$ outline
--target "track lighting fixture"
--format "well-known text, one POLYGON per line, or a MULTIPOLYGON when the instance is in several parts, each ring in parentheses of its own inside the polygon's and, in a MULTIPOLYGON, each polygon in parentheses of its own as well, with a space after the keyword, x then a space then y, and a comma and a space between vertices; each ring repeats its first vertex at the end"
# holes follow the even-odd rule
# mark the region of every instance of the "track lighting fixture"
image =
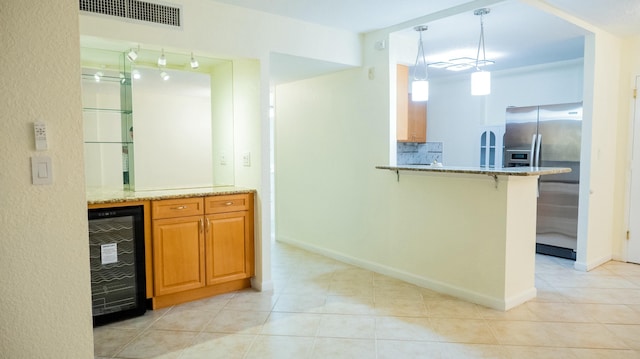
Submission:
POLYGON ((133 79, 137 80, 141 78, 141 75, 139 70, 135 69, 131 72, 133 79))
POLYGON ((192 51, 191 56, 190 65, 192 69, 197 69, 199 67, 199 63, 198 62, 194 57, 192 51))
POLYGON ((165 81, 168 81, 170 78, 169 74, 167 72, 163 71, 160 73, 160 77, 165 81))
POLYGON ((163 48, 160 56, 157 61, 157 63, 159 67, 165 67, 167 63, 166 58, 164 53, 164 49, 163 48))

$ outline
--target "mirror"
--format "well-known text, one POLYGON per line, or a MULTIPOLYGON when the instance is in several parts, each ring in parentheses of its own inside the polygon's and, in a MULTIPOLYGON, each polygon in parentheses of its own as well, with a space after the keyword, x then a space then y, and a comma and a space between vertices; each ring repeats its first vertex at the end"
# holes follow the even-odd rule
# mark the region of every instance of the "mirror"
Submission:
POLYGON ((85 143, 85 171, 87 188, 137 190, 135 191, 234 185, 232 61, 198 57, 199 68, 194 69, 190 67, 191 55, 164 53, 168 65, 161 68, 155 63, 162 52, 138 51, 138 57, 133 65, 126 57, 126 52, 82 49, 83 74, 82 78, 85 143))

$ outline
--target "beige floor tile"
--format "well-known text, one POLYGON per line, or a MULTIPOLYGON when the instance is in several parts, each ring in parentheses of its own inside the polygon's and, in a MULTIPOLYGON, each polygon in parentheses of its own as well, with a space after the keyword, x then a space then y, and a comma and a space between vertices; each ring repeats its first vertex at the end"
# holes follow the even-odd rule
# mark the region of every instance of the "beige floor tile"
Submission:
POLYGON ((256 334, 260 332, 270 313, 268 312, 240 311, 226 310, 222 310, 213 318, 203 330, 207 332, 229 333, 244 334, 256 334))
POLYGON ((419 341, 377 340, 377 359, 407 359, 444 358, 443 354, 446 350, 446 343, 419 341))
POLYGON ((215 316, 215 312, 199 311, 176 308, 174 308, 152 324, 151 329, 158 329, 182 331, 194 331, 198 332, 204 328, 213 318, 215 316))
POLYGON ((478 305, 472 303, 459 300, 454 300, 436 301, 426 300, 425 302, 428 314, 429 317, 448 318, 462 318, 479 319, 483 318, 478 305))
POLYGON ((332 281, 329 286, 328 295, 354 296, 369 297, 373 298, 374 292, 374 288, 372 283, 361 282, 339 281, 332 281))
POLYGON ((433 327, 429 318, 394 317, 376 317, 376 339, 397 340, 422 341, 442 341, 442 338, 438 335, 433 327))
POLYGON ((452 296, 429 289, 425 288, 418 288, 422 296, 425 301, 430 300, 428 301, 443 300, 455 300, 456 298, 452 296))
POLYGON ((184 350, 180 359, 242 359, 248 351, 256 335, 227 334, 215 333, 205 333, 198 334, 192 345, 184 350))
POLYGON ((326 300, 326 295, 309 295, 283 294, 278 297, 278 299, 272 311, 279 312, 290 312, 313 313, 323 313, 326 300))
POLYGON ((321 318, 321 314, 272 312, 261 330, 261 334, 268 335, 309 336, 307 337, 312 337, 316 335, 321 318))
POLYGON ((478 310, 483 318, 488 319, 496 320, 527 321, 531 321, 535 320, 535 316, 529 309, 527 305, 520 305, 511 309, 507 311, 498 310, 490 308, 485 307, 478 305, 478 310))
POLYGON ((322 316, 318 330, 317 336, 320 337, 346 338, 375 339, 375 317, 369 316, 347 315, 342 315, 326 314, 322 316))
POLYGON ((147 310, 143 316, 136 317, 122 321, 109 324, 109 327, 123 328, 134 329, 138 329, 142 330, 147 328, 151 326, 154 322, 160 318, 172 309, 171 307, 167 308, 152 310, 147 310))
POLYGON ((406 286, 402 285, 400 286, 393 284, 395 285, 390 285, 374 286, 374 297, 376 301, 379 300, 405 299, 408 300, 423 300, 422 294, 418 287, 412 286, 406 286))
POLYGON ((356 358, 361 359, 365 359, 369 358, 374 359, 376 358, 376 344, 375 340, 369 339, 355 339, 333 338, 317 338, 315 342, 312 354, 312 358, 317 359, 325 359, 329 358, 334 359, 352 359, 356 358))
POLYGON ((426 317, 428 314, 427 307, 422 299, 408 299, 376 298, 374 301, 375 314, 383 316, 397 316, 420 317, 426 317))
POLYGON ((109 326, 95 328, 93 331, 94 341, 94 355, 99 356, 111 357, 117 353, 126 345, 138 336, 142 330, 122 328, 117 328, 109 326))
POLYGON ((458 358, 471 359, 509 359, 513 357, 508 356, 504 348, 498 345, 482 344, 467 344, 447 343, 443 343, 442 348, 442 357, 454 359, 458 358))
POLYGON ((230 300, 223 308, 227 310, 270 311, 276 303, 278 296, 273 293, 267 292, 263 293, 251 290, 252 291, 246 291, 240 292, 230 300))
POLYGON ((302 359, 310 357, 312 352, 314 342, 314 338, 308 337, 269 336, 261 336, 256 337, 245 358, 248 359, 269 359, 300 358, 302 359))
POLYGON ((135 339, 122 350, 117 356, 125 358, 143 358, 166 359, 171 359, 178 358, 184 348, 192 344, 198 333, 196 332, 175 331, 155 330, 148 330, 135 339))
POLYGON ((554 303, 532 302, 523 304, 533 315, 534 320, 546 322, 592 322, 593 318, 590 316, 590 312, 583 307, 572 303, 554 303))
POLYGON ((372 297, 362 296, 332 296, 327 296, 324 308, 324 312, 328 314, 341 314, 364 315, 370 315, 374 313, 374 302, 372 297))
POLYGON ((620 350, 598 349, 571 349, 577 359, 636 359, 640 358, 640 351, 630 350, 620 350))
POLYGON ((601 323, 612 324, 640 324, 640 312, 635 310, 627 305, 605 304, 573 304, 585 310, 591 318, 601 323))
POLYGON ((552 339, 547 331, 546 323, 523 321, 498 321, 490 320, 489 324, 499 343, 505 345, 530 346, 553 346, 552 339))
POLYGON ((545 327, 555 346, 571 348, 616 349, 629 349, 624 341, 612 334, 604 325, 597 323, 544 323, 545 327))
POLYGON ((456 343, 491 344, 499 344, 496 338, 485 320, 469 319, 435 318, 431 318, 431 323, 436 333, 436 334, 440 336, 440 341, 456 343))
POLYGON ((355 267, 344 268, 346 269, 337 270, 333 272, 332 281, 346 281, 354 283, 358 283, 373 284, 374 273, 368 270, 363 269, 355 267))
POLYGON ((319 279, 315 278, 305 279, 296 279, 288 281, 287 285, 283 288, 282 292, 283 294, 304 295, 326 295, 329 290, 329 286, 331 282, 330 276, 329 278, 319 279))
POLYGON ((557 303, 569 303, 572 301, 562 293, 564 292, 552 287, 547 288, 537 288, 537 296, 530 301, 540 302, 557 303))
POLYGON ((610 324, 605 325, 608 330, 615 334, 618 338, 622 339, 629 349, 640 350, 640 323, 634 325, 610 324))
POLYGON ((190 302, 185 303, 178 306, 181 309, 185 309, 205 311, 216 312, 220 311, 235 295, 235 293, 230 293, 228 294, 223 294, 212 297, 190 302))
POLYGON ((546 347, 524 346, 504 346, 504 350, 507 358, 522 359, 577 359, 582 358, 577 356, 571 349, 566 348, 546 347))

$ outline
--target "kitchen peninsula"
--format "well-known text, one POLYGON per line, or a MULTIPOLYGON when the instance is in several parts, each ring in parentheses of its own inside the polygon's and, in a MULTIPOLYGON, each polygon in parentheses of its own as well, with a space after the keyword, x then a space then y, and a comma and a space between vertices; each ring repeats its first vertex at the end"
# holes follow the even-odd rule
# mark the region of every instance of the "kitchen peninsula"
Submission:
POLYGON ((395 172, 388 180, 398 183, 391 188, 397 195, 397 201, 410 210, 411 218, 395 218, 393 212, 389 214, 390 226, 401 224, 410 228, 407 236, 397 239, 397 253, 408 259, 401 270, 405 273, 404 279, 418 285, 499 310, 507 310, 536 297, 535 274, 536 213, 538 180, 539 176, 570 172, 570 168, 546 168, 520 167, 504 168, 403 165, 399 166, 377 166, 376 168, 395 172))

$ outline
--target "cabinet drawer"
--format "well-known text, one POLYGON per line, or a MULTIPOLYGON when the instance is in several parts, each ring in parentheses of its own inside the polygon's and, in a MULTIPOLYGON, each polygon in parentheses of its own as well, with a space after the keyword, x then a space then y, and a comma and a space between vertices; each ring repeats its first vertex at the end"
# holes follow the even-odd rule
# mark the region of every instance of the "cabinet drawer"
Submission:
POLYGON ((250 194, 240 194, 238 195, 212 196, 205 198, 205 212, 208 214, 229 212, 247 210, 252 206, 250 201, 252 197, 250 194))
POLYGON ((168 218, 172 218, 185 216, 200 215, 204 214, 203 197, 196 197, 194 198, 190 198, 167 200, 152 201, 152 219, 168 218))

